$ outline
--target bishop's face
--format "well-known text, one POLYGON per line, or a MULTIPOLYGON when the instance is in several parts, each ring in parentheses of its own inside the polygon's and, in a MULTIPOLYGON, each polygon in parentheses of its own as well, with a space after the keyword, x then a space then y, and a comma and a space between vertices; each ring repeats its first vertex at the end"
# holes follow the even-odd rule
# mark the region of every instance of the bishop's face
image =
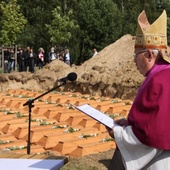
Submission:
POLYGON ((136 66, 140 73, 144 76, 148 75, 147 74, 153 66, 155 62, 155 58, 153 56, 153 52, 152 54, 151 50, 145 49, 135 49, 134 57, 134 61, 136 65, 136 66))

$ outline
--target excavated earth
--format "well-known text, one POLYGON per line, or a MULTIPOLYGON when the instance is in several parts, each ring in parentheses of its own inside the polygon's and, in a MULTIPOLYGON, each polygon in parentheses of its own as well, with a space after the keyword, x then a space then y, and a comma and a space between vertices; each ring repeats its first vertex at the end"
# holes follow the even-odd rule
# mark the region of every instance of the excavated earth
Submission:
POLYGON ((134 38, 130 35, 126 35, 121 38, 115 42, 109 45, 99 52, 98 55, 92 58, 85 62, 80 66, 73 65, 71 67, 60 61, 56 60, 47 65, 42 69, 37 71, 33 74, 28 72, 23 72, 21 73, 17 72, 13 72, 9 74, 2 74, 0 77, 0 91, 5 91, 8 89, 22 88, 27 89, 48 91, 52 88, 57 86, 58 84, 57 80, 68 75, 71 72, 75 72, 78 76, 76 82, 67 82, 66 85, 59 88, 58 91, 69 91, 80 92, 83 94, 87 94, 114 98, 116 97, 124 99, 133 99, 136 94, 138 88, 143 80, 143 76, 139 73, 133 61, 134 43, 134 38))

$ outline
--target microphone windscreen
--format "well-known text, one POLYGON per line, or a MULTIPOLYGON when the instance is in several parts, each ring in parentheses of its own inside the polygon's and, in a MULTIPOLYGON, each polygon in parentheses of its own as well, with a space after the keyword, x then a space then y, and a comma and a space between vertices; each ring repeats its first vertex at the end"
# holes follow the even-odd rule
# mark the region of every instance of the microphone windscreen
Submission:
POLYGON ((77 74, 73 72, 72 72, 68 74, 67 79, 70 81, 75 81, 77 78, 77 74))

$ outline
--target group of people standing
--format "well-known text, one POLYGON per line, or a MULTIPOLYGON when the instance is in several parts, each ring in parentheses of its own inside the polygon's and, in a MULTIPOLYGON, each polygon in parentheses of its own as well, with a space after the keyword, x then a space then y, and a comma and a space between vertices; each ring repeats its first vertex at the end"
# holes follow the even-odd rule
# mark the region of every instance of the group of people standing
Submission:
POLYGON ((5 48, 4 51, 4 73, 10 73, 13 67, 14 67, 15 61, 15 54, 14 49, 7 50, 9 49, 5 48))
POLYGON ((49 62, 53 62, 51 61, 58 59, 71 66, 72 62, 72 59, 69 49, 66 49, 63 53, 58 50, 57 52, 54 47, 51 47, 51 49, 49 53, 48 54, 48 58, 49 62))
POLYGON ((38 50, 38 51, 37 55, 32 48, 28 46, 27 45, 26 49, 18 48, 17 53, 18 54, 15 54, 15 50, 13 48, 9 49, 5 48, 3 49, 4 53, 4 73, 10 73, 13 69, 14 71, 14 65, 15 67, 17 63, 17 67, 17 68, 19 72, 28 71, 32 73, 36 72, 35 71, 35 65, 37 65, 39 70, 40 69, 44 66, 46 62, 47 63, 51 62, 57 59, 62 61, 67 64, 71 66, 72 60, 69 50, 70 49, 66 49, 62 54, 59 50, 57 52, 54 47, 51 47, 50 51, 48 52, 48 56, 45 56, 45 52, 43 48, 41 46, 38 50), (15 63, 16 60, 18 62, 16 63, 15 63), (16 58, 17 56, 17 60, 16 58), (46 58, 47 57, 49 58, 46 58))
POLYGON ((36 55, 33 50, 33 48, 30 48, 28 45, 27 48, 25 50, 21 48, 18 48, 17 53, 18 54, 15 54, 15 50, 13 48, 9 49, 6 48, 2 50, 4 50, 4 73, 10 73, 13 69, 14 71, 14 65, 15 67, 17 63, 17 67, 17 68, 19 72, 21 72, 29 70, 29 72, 34 73, 35 69, 34 71, 36 56, 36 55), (16 60, 17 62, 16 64, 15 62, 16 60), (17 60, 16 58, 17 56, 17 60))
POLYGON ((28 46, 24 52, 23 49, 20 48, 17 54, 18 72, 19 70, 19 72, 26 71, 27 71, 27 68, 29 68, 29 71, 33 73, 34 73, 35 69, 34 71, 35 61, 36 56, 33 50, 33 49, 28 46))

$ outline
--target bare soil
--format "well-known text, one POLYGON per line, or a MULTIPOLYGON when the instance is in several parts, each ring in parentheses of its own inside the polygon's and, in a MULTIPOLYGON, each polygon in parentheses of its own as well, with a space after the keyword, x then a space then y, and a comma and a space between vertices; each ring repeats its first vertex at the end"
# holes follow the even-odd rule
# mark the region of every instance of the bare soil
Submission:
POLYGON ((70 159, 70 160, 66 165, 61 168, 61 170, 107 170, 109 165, 114 152, 114 151, 112 148, 111 150, 97 154, 88 155, 81 158, 74 158, 70 159))
POLYGON ((13 72, 9 74, 2 74, 0 77, 0 91, 4 91, 8 89, 23 88, 27 89, 40 90, 46 91, 52 88, 58 84, 57 79, 67 76, 70 72, 74 72, 79 76, 75 82, 69 82, 58 90, 63 91, 72 91, 81 92, 82 94, 86 94, 111 97, 115 98, 116 97, 126 99, 133 99, 136 94, 138 88, 143 80, 143 76, 139 74, 133 61, 134 45, 134 41, 132 35, 125 35, 114 43, 109 45, 99 52, 98 55, 92 58, 85 62, 80 66, 73 65, 71 67, 61 61, 56 60, 48 64, 42 69, 37 71, 33 74, 28 72, 23 72, 21 73, 17 72, 13 72))

